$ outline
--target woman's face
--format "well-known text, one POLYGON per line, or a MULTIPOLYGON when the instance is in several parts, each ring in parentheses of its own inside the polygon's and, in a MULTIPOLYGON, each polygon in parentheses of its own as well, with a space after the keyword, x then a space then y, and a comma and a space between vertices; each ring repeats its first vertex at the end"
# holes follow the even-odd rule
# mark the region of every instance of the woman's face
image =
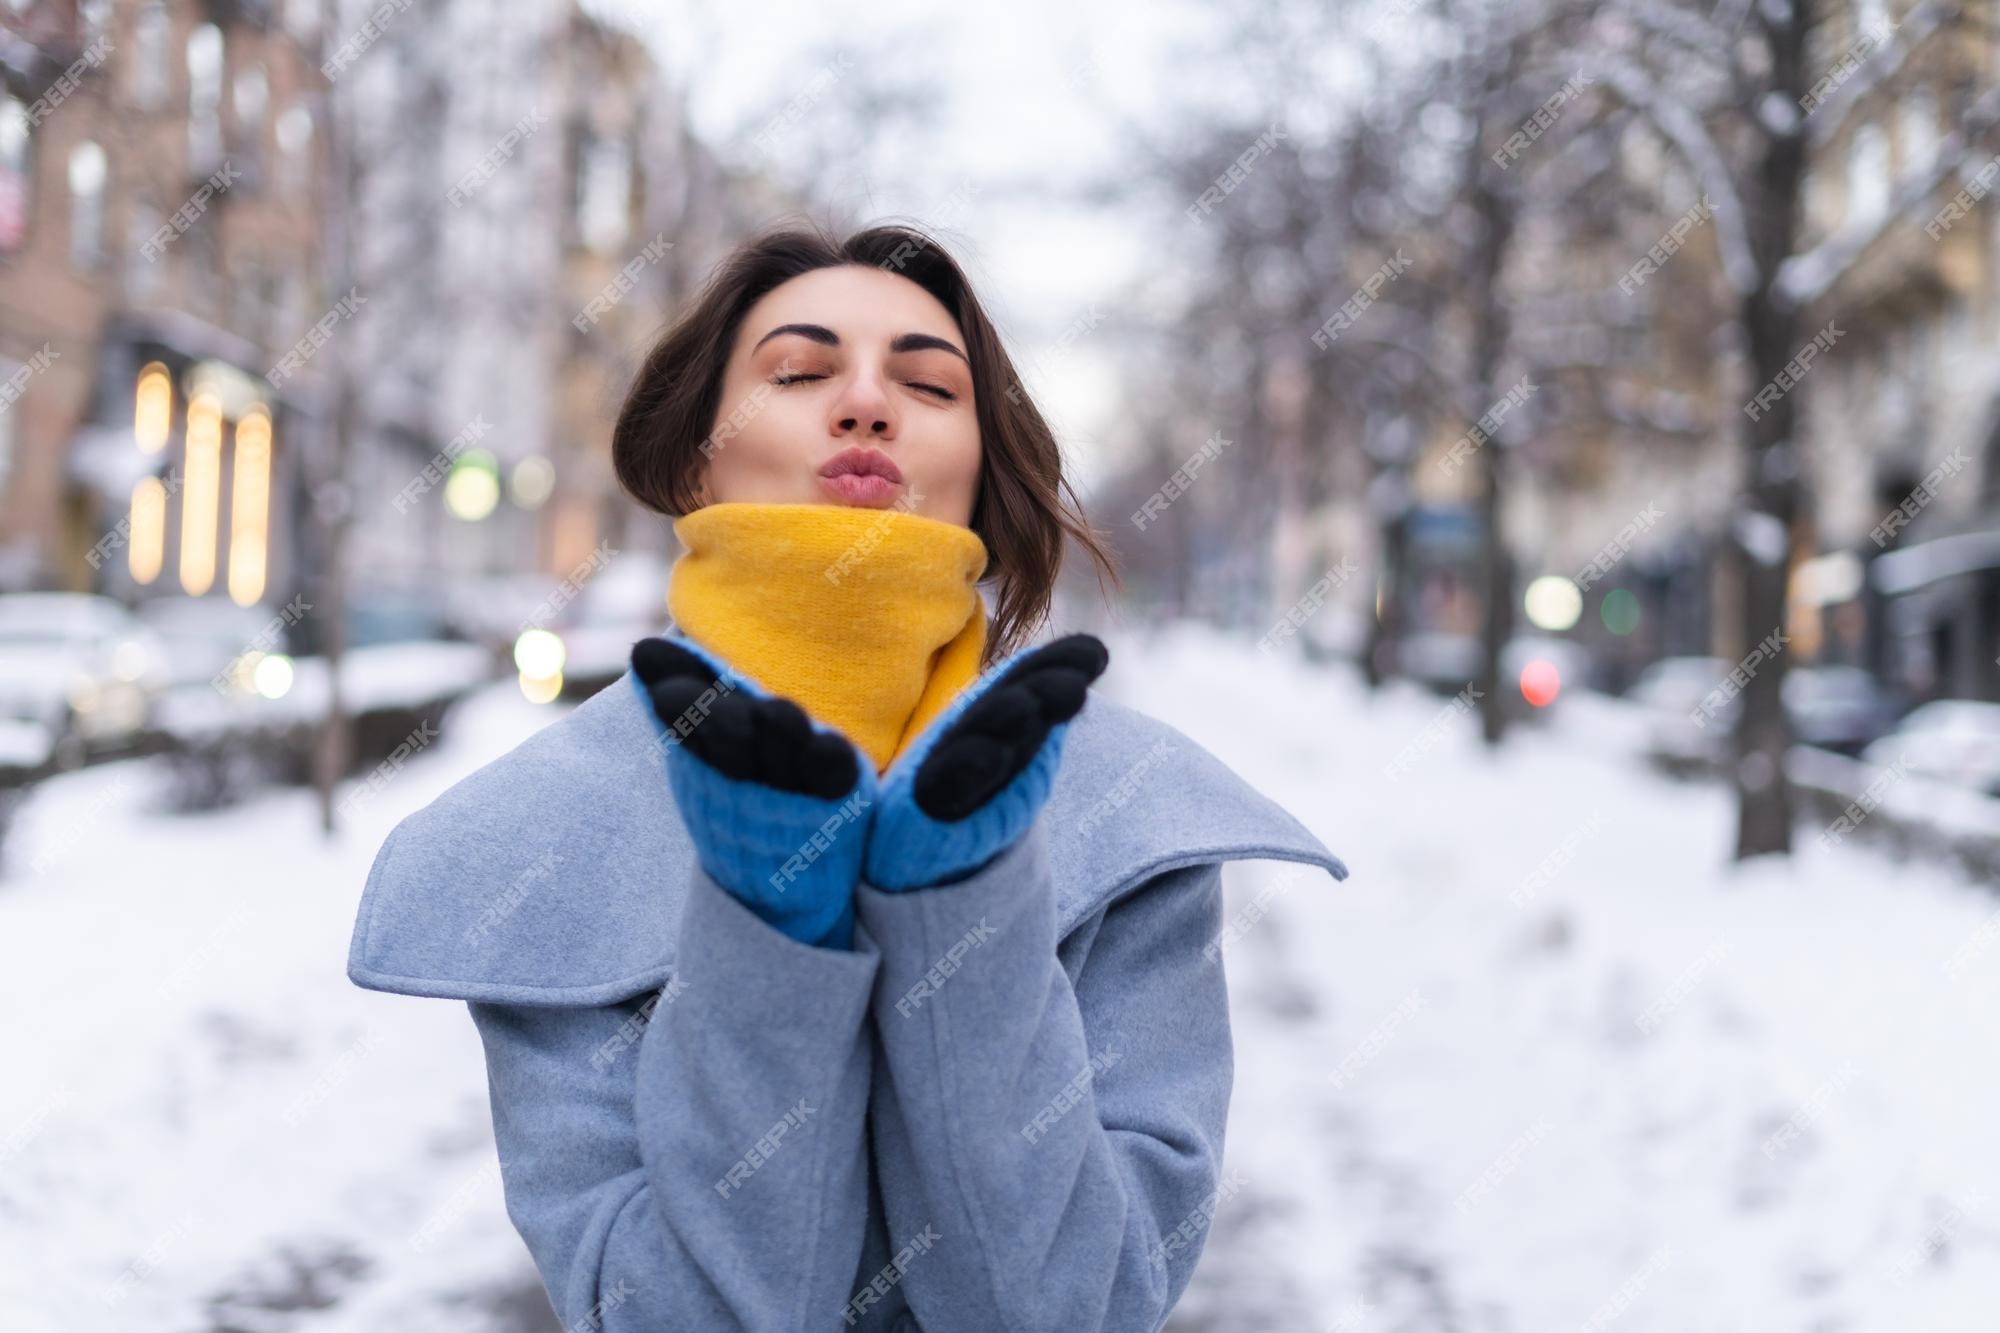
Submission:
POLYGON ((843 504, 904 510, 970 527, 982 454, 970 368, 957 322, 939 301, 915 282, 872 266, 845 265, 801 274, 766 293, 745 315, 731 352, 698 486, 702 501, 843 504), (827 476, 842 454, 873 449, 887 458, 889 477, 827 476))

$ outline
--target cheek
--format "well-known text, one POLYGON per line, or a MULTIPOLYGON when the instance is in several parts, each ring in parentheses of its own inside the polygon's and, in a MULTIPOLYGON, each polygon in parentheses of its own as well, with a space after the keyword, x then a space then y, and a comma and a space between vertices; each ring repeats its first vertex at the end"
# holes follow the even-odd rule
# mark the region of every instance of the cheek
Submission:
POLYGON ((801 412, 799 403, 774 386, 762 397, 748 390, 725 396, 711 434, 711 470, 719 479, 774 474, 797 468, 809 459, 815 437, 810 428, 818 418, 801 412))
POLYGON ((969 420, 961 431, 955 433, 951 448, 948 452, 950 473, 954 481, 969 489, 976 484, 981 465, 982 451, 977 422, 969 420))

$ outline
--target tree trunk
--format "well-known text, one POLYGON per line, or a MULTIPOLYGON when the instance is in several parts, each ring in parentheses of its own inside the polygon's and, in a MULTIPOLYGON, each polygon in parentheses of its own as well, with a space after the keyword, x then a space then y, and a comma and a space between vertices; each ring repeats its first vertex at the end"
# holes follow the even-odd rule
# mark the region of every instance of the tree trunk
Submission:
MULTIPOLYGON (((351 328, 327 347, 334 409, 331 427, 324 430, 313 509, 325 526, 320 606, 324 629, 321 643, 328 683, 327 704, 314 745, 313 772, 324 835, 332 836, 339 831, 335 795, 348 763, 350 732, 341 679, 346 623, 345 552, 353 508, 347 474, 350 442, 357 425, 356 370, 351 328)), ((332 85, 326 91, 322 123, 326 128, 326 179, 331 185, 323 214, 327 223, 323 238, 333 299, 343 299, 357 278, 353 209, 360 183, 351 119, 345 115, 347 95, 332 85)))
MULTIPOLYGON (((1741 692, 1733 780, 1740 804, 1735 859, 1790 852, 1794 800, 1784 767, 1791 731, 1782 704, 1782 685, 1790 661, 1783 634, 1795 522, 1800 508, 1796 387, 1759 400, 1802 349, 1799 312, 1774 285, 1779 265, 1797 246, 1806 150, 1802 123, 1788 134, 1765 128, 1761 158, 1744 191, 1746 218, 1759 279, 1744 303, 1744 324, 1752 382, 1752 403, 1745 406, 1743 504, 1753 525, 1739 524, 1732 552, 1742 594, 1741 646, 1747 679, 1741 692), (1755 662, 1747 660, 1766 643, 1774 646, 1755 662), (1772 538, 1782 536, 1779 551, 1765 550, 1772 538)), ((1812 0, 1799 0, 1764 19, 1772 58, 1771 97, 1796 107, 1805 90, 1805 45, 1814 18, 1812 0)))
MULTIPOLYGON (((1475 410, 1484 413, 1495 398, 1495 384, 1510 330, 1501 284, 1507 248, 1515 228, 1514 198, 1495 187, 1488 175, 1484 148, 1489 139, 1483 135, 1473 135, 1469 185, 1477 232, 1468 275, 1475 301, 1469 381, 1475 410)), ((1496 746, 1504 736, 1508 706, 1501 670, 1505 646, 1512 633, 1514 600, 1512 565, 1503 524, 1506 457, 1499 439, 1487 439, 1477 451, 1481 488, 1479 501, 1483 519, 1482 662, 1474 685, 1485 743, 1496 746)))

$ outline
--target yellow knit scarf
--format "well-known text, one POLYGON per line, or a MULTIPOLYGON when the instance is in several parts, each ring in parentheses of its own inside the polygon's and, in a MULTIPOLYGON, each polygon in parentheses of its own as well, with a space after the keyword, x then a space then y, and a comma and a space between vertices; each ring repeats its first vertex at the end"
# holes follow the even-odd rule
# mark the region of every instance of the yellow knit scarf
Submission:
POLYGON ((715 502, 682 517, 672 527, 685 550, 671 570, 667 605, 676 631, 711 651, 762 688, 797 702, 815 720, 839 730, 872 759, 879 774, 979 672, 987 633, 986 612, 976 586, 989 557, 983 542, 970 528, 900 510, 811 503, 715 502))

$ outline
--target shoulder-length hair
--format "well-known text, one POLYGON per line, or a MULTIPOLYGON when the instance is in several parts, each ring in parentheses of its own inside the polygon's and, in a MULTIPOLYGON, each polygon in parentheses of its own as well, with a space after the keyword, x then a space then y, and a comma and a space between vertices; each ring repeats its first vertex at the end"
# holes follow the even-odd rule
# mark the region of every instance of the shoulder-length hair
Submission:
POLYGON ((1003 344, 960 267, 935 239, 912 227, 880 224, 839 240, 819 228, 792 226, 771 230, 741 244, 718 265, 701 290, 648 353, 623 402, 612 436, 613 463, 619 482, 640 504, 673 518, 701 507, 698 489, 705 444, 714 429, 728 359, 744 316, 763 295, 789 279, 820 268, 865 264, 907 277, 932 294, 955 318, 967 344, 981 443, 980 478, 970 527, 985 543, 990 559, 980 581, 993 583, 995 607, 984 660, 989 663, 1023 645, 1047 617, 1067 538, 1074 538, 1104 574, 1119 583, 1112 555, 1087 519, 1063 471, 1055 434, 1022 386, 1003 344))

